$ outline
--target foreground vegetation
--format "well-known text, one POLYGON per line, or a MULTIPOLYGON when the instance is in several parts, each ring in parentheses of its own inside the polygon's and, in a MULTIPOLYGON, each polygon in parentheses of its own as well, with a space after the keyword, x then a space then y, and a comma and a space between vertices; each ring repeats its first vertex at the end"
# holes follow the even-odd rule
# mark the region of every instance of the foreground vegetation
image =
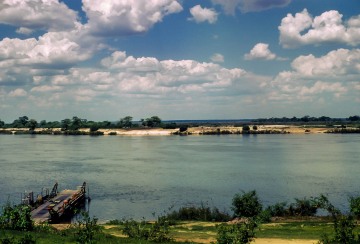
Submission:
POLYGON ((184 207, 160 217, 156 221, 114 220, 104 225, 99 225, 96 218, 90 218, 87 213, 83 213, 74 224, 60 230, 46 224, 35 226, 30 217, 30 207, 21 205, 17 206, 5 205, 0 216, 0 243, 151 243, 155 242, 162 243, 197 243, 195 241, 221 243, 248 243, 257 238, 271 238, 290 239, 319 240, 319 243, 360 243, 360 229, 356 220, 360 218, 360 197, 350 197, 349 202, 350 213, 344 215, 331 204, 325 196, 297 199, 292 203, 288 204, 283 202, 264 208, 255 191, 239 193, 235 195, 232 202, 232 214, 220 211, 216 208, 211 208, 205 204, 198 207, 194 206, 184 207), (325 217, 316 217, 317 209, 324 209, 328 211, 329 215, 325 217))

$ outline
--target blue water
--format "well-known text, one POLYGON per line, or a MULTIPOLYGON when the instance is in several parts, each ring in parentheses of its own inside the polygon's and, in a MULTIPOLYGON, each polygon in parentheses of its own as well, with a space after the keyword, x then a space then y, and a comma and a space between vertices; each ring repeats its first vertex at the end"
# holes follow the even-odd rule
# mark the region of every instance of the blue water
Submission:
POLYGON ((90 213, 102 220, 129 218, 153 218, 153 214, 158 215, 162 214, 170 208, 176 209, 183 205, 204 203, 226 210, 230 209, 232 196, 242 191, 256 190, 264 205, 285 201, 292 202, 294 198, 310 197, 325 193, 336 206, 346 212, 350 195, 360 195, 360 135, 345 134, 290 135, 233 135, 211 136, 110 136, 93 137, 81 136, 19 135, 0 135, 0 204, 10 201, 18 204, 21 194, 26 190, 32 190, 36 193, 41 191, 42 186, 51 187, 57 181, 61 189, 72 189, 86 181, 89 186, 89 192, 92 200, 89 206, 90 213))

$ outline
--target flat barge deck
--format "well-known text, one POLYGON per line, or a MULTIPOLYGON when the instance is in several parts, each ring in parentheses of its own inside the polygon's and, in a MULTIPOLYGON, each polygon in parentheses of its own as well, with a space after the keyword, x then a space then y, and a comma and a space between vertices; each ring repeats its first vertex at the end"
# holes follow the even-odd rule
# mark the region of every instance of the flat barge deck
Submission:
POLYGON ((84 182, 82 186, 81 186, 76 190, 64 190, 47 200, 42 204, 36 208, 31 212, 31 216, 35 223, 53 222, 57 222, 62 217, 72 212, 74 208, 76 208, 83 204, 85 200, 86 188, 86 183, 84 182))

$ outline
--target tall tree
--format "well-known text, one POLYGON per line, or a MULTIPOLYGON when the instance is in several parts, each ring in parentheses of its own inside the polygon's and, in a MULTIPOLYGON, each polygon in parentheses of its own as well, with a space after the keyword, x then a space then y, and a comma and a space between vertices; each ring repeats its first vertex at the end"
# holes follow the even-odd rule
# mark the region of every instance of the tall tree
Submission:
POLYGON ((30 119, 26 116, 21 116, 23 117, 19 117, 19 120, 20 122, 23 126, 24 128, 26 126, 29 120, 30 119))
POLYGON ((41 120, 39 124, 39 125, 41 128, 45 128, 47 124, 46 120, 41 120))
POLYGON ((0 119, 0 128, 3 128, 5 126, 5 122, 0 119))
POLYGON ((157 116, 153 116, 150 118, 148 118, 144 120, 142 120, 142 124, 143 126, 152 127, 157 127, 161 125, 162 120, 157 116))
POLYGON ((27 127, 28 127, 30 131, 34 131, 38 124, 38 122, 34 119, 30 119, 27 123, 27 127))
POLYGON ((71 124, 71 120, 69 119, 65 119, 61 121, 61 126, 62 130, 66 130, 65 131, 69 129, 71 124))
POLYGON ((124 128, 131 128, 132 126, 132 121, 133 117, 129 116, 127 116, 121 119, 120 120, 118 124, 119 127, 124 128))
POLYGON ((82 119, 76 116, 74 116, 72 120, 71 127, 72 130, 76 130, 80 129, 83 123, 82 119))

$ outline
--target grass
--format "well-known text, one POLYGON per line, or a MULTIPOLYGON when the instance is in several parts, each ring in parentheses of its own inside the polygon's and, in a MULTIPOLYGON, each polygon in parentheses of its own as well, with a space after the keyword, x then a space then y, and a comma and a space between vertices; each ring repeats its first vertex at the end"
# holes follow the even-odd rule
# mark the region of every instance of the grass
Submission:
MULTIPOLYGON (((256 238, 270 238, 285 239, 319 240, 322 234, 326 233, 331 235, 333 232, 333 224, 326 220, 300 220, 296 221, 292 219, 288 220, 284 219, 267 224, 261 224, 256 232, 256 238)), ((215 242, 216 240, 217 231, 216 227, 217 223, 212 222, 194 221, 180 221, 170 227, 170 235, 175 241, 166 243, 180 243, 215 242)), ((18 240, 24 237, 26 233, 30 233, 36 241, 36 243, 42 244, 49 243, 76 243, 76 239, 73 233, 69 230, 59 231, 51 229, 46 231, 38 231, 26 232, 6 230, 0 230, 0 239, 4 239, 6 237, 13 237, 18 240)), ((97 243, 141 243, 146 244, 151 242, 147 241, 130 239, 123 235, 122 230, 123 226, 119 223, 118 225, 101 225, 102 233, 96 234, 97 243)), ((359 224, 356 228, 356 233, 360 233, 360 227, 359 224)))
MULTIPOLYGON (((313 219, 296 221, 293 219, 286 220, 286 219, 279 222, 275 222, 267 224, 261 224, 256 232, 256 238, 279 239, 283 239, 288 240, 292 239, 313 240, 319 240, 324 233, 331 235, 333 232, 333 224, 327 219, 313 219)), ((207 241, 208 243, 216 241, 217 230, 216 227, 217 223, 212 222, 194 221, 181 221, 170 227, 170 235, 174 240, 186 243, 194 243, 202 241, 207 241)), ((105 230, 106 233, 116 235, 121 235, 121 225, 117 225, 105 230)), ((360 234, 360 226, 357 225, 356 232, 360 234)))
POLYGON ((314 222, 292 222, 288 223, 279 223, 265 224, 261 225, 259 229, 256 233, 257 238, 269 238, 290 239, 300 239, 319 240, 324 233, 329 234, 333 233, 333 225, 328 223, 314 222))

